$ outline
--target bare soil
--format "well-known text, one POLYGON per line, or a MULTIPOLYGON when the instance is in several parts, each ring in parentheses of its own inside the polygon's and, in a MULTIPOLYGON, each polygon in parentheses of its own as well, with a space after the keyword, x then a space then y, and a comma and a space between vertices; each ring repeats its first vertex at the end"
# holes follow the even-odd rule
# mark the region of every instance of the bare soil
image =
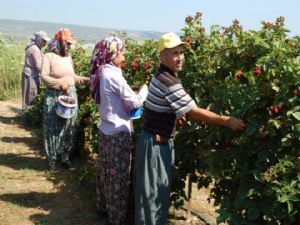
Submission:
MULTIPOLYGON (((21 100, 12 100, 8 101, 0 101, 0 225, 105 225, 107 222, 98 216, 95 205, 94 176, 93 161, 77 159, 75 163, 79 167, 76 172, 64 171, 58 175, 53 175, 48 172, 47 160, 42 149, 42 136, 41 131, 32 127, 26 126, 22 110, 21 110, 21 100)), ((194 187, 191 205, 191 215, 187 217, 186 206, 181 210, 170 209, 170 214, 169 225, 191 224, 202 225, 216 225, 216 216, 214 207, 207 200, 210 191, 205 189, 197 190, 194 187)))

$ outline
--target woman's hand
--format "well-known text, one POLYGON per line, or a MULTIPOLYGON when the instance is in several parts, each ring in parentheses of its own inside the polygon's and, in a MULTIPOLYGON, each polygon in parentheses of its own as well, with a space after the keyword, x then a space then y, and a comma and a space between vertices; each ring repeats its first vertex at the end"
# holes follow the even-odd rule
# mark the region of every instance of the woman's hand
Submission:
POLYGON ((81 85, 82 84, 88 84, 90 82, 90 78, 86 77, 81 77, 81 78, 78 83, 81 85))
POLYGON ((60 90, 64 92, 68 92, 69 86, 67 83, 68 82, 62 81, 60 85, 60 90))

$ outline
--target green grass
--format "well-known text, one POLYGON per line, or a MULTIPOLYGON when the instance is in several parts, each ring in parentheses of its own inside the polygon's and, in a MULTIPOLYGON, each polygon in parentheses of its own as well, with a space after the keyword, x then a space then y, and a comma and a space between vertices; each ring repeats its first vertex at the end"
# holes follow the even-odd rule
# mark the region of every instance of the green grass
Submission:
POLYGON ((25 49, 25 43, 11 39, 0 39, 0 88, 1 86, 0 93, 0 100, 4 100, 11 99, 15 98, 21 95, 21 74, 23 65, 25 49))

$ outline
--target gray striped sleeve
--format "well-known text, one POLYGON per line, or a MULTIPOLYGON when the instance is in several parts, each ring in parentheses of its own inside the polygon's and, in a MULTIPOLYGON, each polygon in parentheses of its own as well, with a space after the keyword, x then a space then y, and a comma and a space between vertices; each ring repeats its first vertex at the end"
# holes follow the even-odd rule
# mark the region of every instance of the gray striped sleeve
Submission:
POLYGON ((177 117, 184 115, 192 109, 196 107, 197 107, 195 102, 194 101, 190 96, 190 95, 186 93, 181 84, 177 84, 169 88, 169 92, 165 97, 165 98, 169 103, 172 108, 176 114, 177 117))

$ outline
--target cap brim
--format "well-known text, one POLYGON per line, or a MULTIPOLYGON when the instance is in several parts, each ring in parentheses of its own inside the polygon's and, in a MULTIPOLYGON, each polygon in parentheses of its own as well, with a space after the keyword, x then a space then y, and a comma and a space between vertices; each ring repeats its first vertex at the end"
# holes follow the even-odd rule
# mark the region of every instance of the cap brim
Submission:
POLYGON ((47 37, 43 37, 45 38, 41 38, 47 42, 49 42, 51 39, 47 37))
POLYGON ((161 52, 165 49, 175 48, 175 47, 179 46, 183 46, 185 48, 190 48, 191 46, 189 43, 185 42, 182 42, 169 46, 166 47, 161 49, 158 49, 159 52, 161 52))
POLYGON ((181 42, 180 46, 181 45, 185 47, 185 48, 189 48, 191 45, 189 43, 185 42, 181 42))

